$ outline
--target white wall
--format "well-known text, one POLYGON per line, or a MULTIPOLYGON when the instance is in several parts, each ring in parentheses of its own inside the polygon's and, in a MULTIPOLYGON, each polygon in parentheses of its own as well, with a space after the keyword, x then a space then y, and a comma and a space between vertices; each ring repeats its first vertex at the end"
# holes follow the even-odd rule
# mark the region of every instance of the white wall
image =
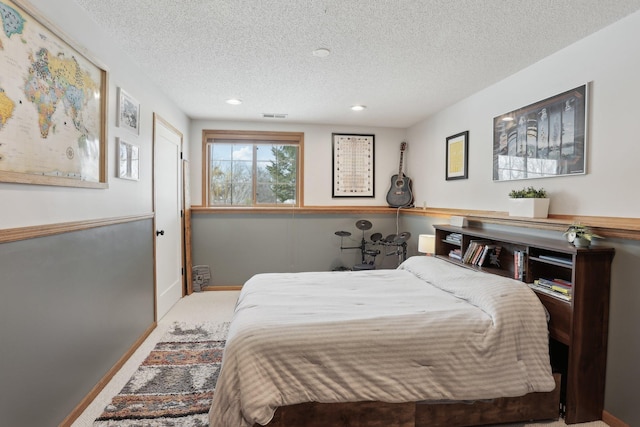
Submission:
MULTIPOLYGON (((283 122, 245 122, 202 120, 193 120, 190 130, 191 140, 189 156, 191 164, 191 201, 194 206, 202 204, 202 161, 203 155, 202 130, 245 130, 295 132, 304 132, 304 205, 309 206, 324 206, 328 205, 349 206, 386 206, 386 195, 390 187, 390 176, 398 173, 400 150, 400 146, 405 134, 405 130, 396 128, 348 127, 340 125, 322 125, 294 124, 283 122), (332 133, 346 133, 375 134, 375 198, 332 198, 332 133)), ((410 176, 409 170, 404 171, 410 176)))
MULTIPOLYGON (((637 188, 640 153, 640 135, 636 129, 640 114, 638 69, 640 62, 640 11, 554 54, 494 85, 430 117, 407 130, 407 140, 413 149, 408 165, 413 175, 416 204, 426 201, 429 206, 478 210, 508 211, 508 193, 512 189, 530 185, 547 188, 551 197, 550 213, 557 214, 639 218, 640 214, 640 200, 637 188), (587 174, 571 176, 507 182, 492 182, 493 117, 503 114, 581 85, 590 83, 587 152, 587 174), (470 131, 469 152, 469 179, 445 181, 445 138, 466 130, 470 131)), ((636 285, 639 272, 639 241, 607 239, 604 244, 617 249, 612 268, 608 362, 604 409, 630 425, 640 425, 636 395, 639 375, 637 361, 640 353, 637 330, 640 293, 636 285)))
POLYGON ((143 214, 152 212, 152 118, 154 111, 184 134, 185 150, 188 150, 188 117, 173 105, 149 80, 130 59, 125 56, 104 32, 84 12, 73 0, 32 0, 31 5, 77 44, 83 47, 109 74, 107 149, 109 189, 90 189, 5 183, 0 183, 0 229, 91 219, 143 214), (116 126, 116 97, 117 87, 122 87, 141 104, 141 131, 139 137, 116 126), (140 180, 136 182, 116 178, 116 136, 140 146, 140 180))
POLYGON ((640 60, 640 11, 468 98, 408 129, 407 140, 413 149, 407 164, 413 175, 416 204, 426 201, 429 206, 468 209, 507 211, 508 194, 511 189, 532 185, 545 188, 551 195, 550 213, 621 217, 640 217, 640 200, 637 196, 637 175, 640 158, 640 134, 636 128, 640 115, 640 81, 638 77, 640 60), (492 182, 493 117, 503 114, 581 85, 591 81, 587 151, 587 174, 571 176, 507 182, 492 182), (445 181, 445 137, 469 130, 469 180, 445 181))

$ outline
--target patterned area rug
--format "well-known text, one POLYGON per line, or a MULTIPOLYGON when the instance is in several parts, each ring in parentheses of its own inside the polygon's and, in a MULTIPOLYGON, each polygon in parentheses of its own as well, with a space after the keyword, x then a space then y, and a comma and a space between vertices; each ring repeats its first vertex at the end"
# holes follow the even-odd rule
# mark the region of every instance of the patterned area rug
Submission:
POLYGON ((94 421, 94 427, 155 427, 182 426, 203 427, 208 426, 208 413, 219 372, 229 323, 190 325, 174 323, 169 330, 159 341, 149 355, 120 392, 105 409, 101 416, 94 421))

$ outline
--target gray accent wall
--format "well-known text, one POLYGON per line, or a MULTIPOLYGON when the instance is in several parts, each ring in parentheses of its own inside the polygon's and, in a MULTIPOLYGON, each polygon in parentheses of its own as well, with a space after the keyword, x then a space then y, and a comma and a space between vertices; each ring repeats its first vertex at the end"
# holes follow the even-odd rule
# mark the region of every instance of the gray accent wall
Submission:
MULTIPOLYGON (((211 286, 234 286, 241 285, 254 274, 268 272, 327 271, 342 267, 351 268, 362 261, 360 249, 341 249, 341 238, 335 235, 335 231, 348 231, 352 235, 342 239, 342 247, 360 246, 362 232, 355 225, 358 220, 365 219, 372 223, 372 228, 365 231, 365 238, 368 242, 372 233, 381 233, 383 237, 404 232, 401 214, 398 229, 395 215, 365 214, 269 214, 265 215, 247 214, 210 214, 197 212, 192 216, 192 251, 193 265, 209 265, 212 274, 211 286)), ((398 256, 385 254, 396 248, 380 246, 381 254, 376 257, 376 268, 393 268, 397 266, 398 256)), ((416 255, 418 236, 413 234, 407 242, 408 255, 416 255)))
POLYGON ((0 426, 53 426, 65 419, 89 392, 154 322, 153 253, 153 228, 151 218, 137 221, 0 244, 0 426))

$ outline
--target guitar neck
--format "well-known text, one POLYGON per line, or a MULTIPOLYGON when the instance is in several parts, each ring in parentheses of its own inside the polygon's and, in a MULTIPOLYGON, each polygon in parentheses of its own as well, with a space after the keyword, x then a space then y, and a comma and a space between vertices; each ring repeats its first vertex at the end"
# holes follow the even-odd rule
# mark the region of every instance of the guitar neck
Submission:
POLYGON ((399 166, 398 177, 402 177, 403 173, 402 175, 403 163, 403 159, 404 151, 401 151, 400 156, 399 166))

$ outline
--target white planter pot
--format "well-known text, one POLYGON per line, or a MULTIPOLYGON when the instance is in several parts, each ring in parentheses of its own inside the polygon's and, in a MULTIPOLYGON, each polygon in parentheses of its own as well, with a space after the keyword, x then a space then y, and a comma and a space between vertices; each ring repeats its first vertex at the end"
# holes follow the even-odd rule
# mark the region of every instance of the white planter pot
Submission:
POLYGON ((509 199, 509 215, 512 216, 534 218, 547 218, 550 200, 549 198, 520 198, 516 199, 509 199))

